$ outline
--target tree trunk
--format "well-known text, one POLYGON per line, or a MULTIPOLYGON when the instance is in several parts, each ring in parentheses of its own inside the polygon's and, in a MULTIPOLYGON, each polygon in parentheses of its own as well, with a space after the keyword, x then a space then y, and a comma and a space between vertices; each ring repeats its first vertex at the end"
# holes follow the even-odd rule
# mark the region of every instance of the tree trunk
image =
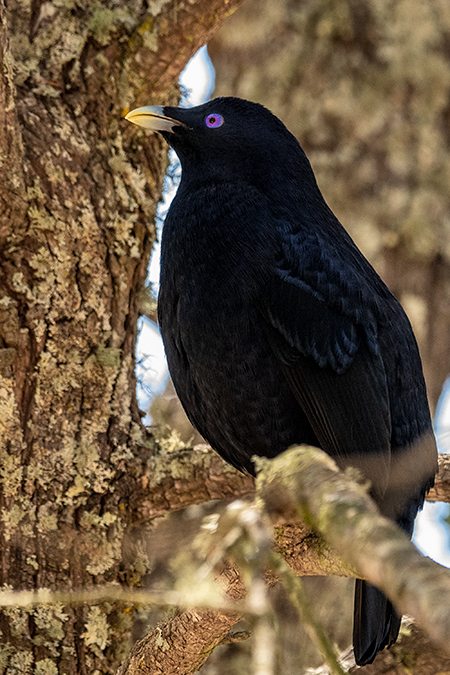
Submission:
POLYGON ((312 163, 325 198, 361 248, 369 256, 409 314, 419 342, 431 402, 434 407, 450 365, 450 231, 448 226, 450 170, 449 158, 450 80, 449 38, 450 5, 436 0, 430 2, 373 0, 307 0, 297 3, 286 0, 248 0, 236 15, 216 35, 208 46, 216 69, 216 95, 235 95, 264 103, 282 119, 301 142, 312 163))
MULTIPOLYGON (((89 587, 109 582, 137 585, 147 565, 138 536, 134 533, 127 502, 142 483, 154 441, 141 423, 135 395, 135 346, 140 293, 146 278, 149 255, 155 238, 154 218, 168 156, 160 138, 138 131, 122 119, 125 110, 135 104, 176 102, 178 72, 240 0, 216 0, 193 3, 131 1, 124 4, 13 2, 0 3, 0 428, 0 585, 16 589, 89 587)), ((127 652, 132 611, 127 606, 104 603, 90 608, 50 606, 4 611, 0 617, 0 671, 7 673, 113 673, 127 652)))

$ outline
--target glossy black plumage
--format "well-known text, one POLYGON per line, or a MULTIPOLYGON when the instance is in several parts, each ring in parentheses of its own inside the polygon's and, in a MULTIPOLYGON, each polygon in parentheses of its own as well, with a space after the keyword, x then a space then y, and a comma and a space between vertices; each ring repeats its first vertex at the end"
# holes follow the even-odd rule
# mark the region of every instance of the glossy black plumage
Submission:
MULTIPOLYGON (((295 443, 309 443, 321 447, 343 466, 354 464, 361 467, 374 486, 372 492, 382 512, 398 521, 408 533, 436 470, 436 453, 420 359, 413 333, 403 310, 326 205, 301 146, 278 119, 260 105, 224 97, 193 109, 164 108, 162 113, 174 122, 163 134, 182 160, 182 180, 165 222, 162 243, 159 319, 174 386, 192 424, 228 462, 241 469, 253 472, 252 455, 273 457, 295 443)), ((401 619, 381 592, 364 582, 357 582, 354 624, 355 658, 360 665, 371 662, 379 650, 395 641, 401 619)))

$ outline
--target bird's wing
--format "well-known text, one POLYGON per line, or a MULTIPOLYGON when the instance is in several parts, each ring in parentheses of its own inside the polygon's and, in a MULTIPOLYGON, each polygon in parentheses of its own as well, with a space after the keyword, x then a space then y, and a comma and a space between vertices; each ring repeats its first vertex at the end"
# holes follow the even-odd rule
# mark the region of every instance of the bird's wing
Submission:
POLYGON ((380 310, 377 301, 377 295, 364 273, 368 272, 375 276, 371 267, 367 262, 367 270, 360 270, 355 263, 355 257, 359 264, 364 260, 354 245, 350 247, 345 240, 341 252, 317 234, 291 233, 283 232, 276 263, 269 284, 267 298, 267 314, 271 324, 276 327, 290 345, 304 355, 312 357, 319 367, 329 366, 338 374, 345 372, 351 364, 362 340, 366 342, 369 349, 374 355, 378 355, 377 323, 380 310))
POLYGON ((296 397, 307 416, 324 450, 341 462, 359 465, 375 486, 373 491, 382 493, 388 479, 390 455, 391 425, 388 389, 383 361, 378 349, 377 334, 377 304, 370 297, 370 290, 364 277, 352 263, 345 265, 339 253, 315 236, 294 235, 284 235, 277 262, 260 305, 269 342, 296 397))

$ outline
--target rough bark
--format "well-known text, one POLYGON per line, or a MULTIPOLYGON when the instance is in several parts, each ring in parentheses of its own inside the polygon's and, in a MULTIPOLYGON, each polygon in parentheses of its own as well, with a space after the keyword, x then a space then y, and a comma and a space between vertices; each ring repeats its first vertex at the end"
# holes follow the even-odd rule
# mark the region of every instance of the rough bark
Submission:
MULTIPOLYGON (((214 499, 228 500, 254 498, 255 482, 253 477, 241 473, 226 463, 207 444, 175 449, 167 453, 156 452, 148 462, 146 475, 136 491, 130 498, 129 505, 134 523, 145 521, 197 503, 214 499)), ((435 479, 435 485, 426 496, 427 502, 450 502, 450 455, 440 454, 438 458, 438 472, 435 479)))
MULTIPOLYGON (((86 587, 112 581, 137 585, 147 566, 139 539, 130 535, 130 499, 145 478, 154 440, 142 426, 135 396, 134 352, 139 311, 139 295, 146 277, 149 254, 155 238, 154 218, 168 155, 159 138, 137 132, 121 118, 130 104, 177 101, 177 77, 187 61, 240 0, 181 2, 74 3, 12 2, 0 6, 0 562, 0 583, 17 589, 86 587)), ((104 603, 90 608, 50 606, 8 610, 0 616, 0 661, 2 673, 74 673, 113 672, 128 648, 131 614, 124 605, 104 603)))
POLYGON ((145 522, 181 508, 215 499, 228 500, 240 498, 253 498, 255 489, 253 477, 241 473, 226 463, 208 445, 198 445, 194 447, 187 447, 161 454, 157 452, 149 459, 144 479, 130 498, 129 505, 134 523, 145 522))
POLYGON ((196 673, 216 646, 223 641, 224 637, 229 631, 241 618, 239 614, 227 614, 216 611, 199 609, 182 612, 147 636, 136 645, 129 659, 119 671, 117 675, 180 675, 196 673))
POLYGON ((450 271, 448 214, 450 173, 449 165, 450 67, 449 50, 450 6, 440 0, 421 4, 413 0, 392 3, 387 0, 345 0, 338 2, 307 0, 298 4, 289 0, 248 0, 234 17, 215 36, 208 46, 216 71, 216 95, 236 95, 263 103, 282 119, 301 142, 312 163, 326 200, 405 306, 411 318, 421 349, 430 398, 434 407, 450 362, 450 271))

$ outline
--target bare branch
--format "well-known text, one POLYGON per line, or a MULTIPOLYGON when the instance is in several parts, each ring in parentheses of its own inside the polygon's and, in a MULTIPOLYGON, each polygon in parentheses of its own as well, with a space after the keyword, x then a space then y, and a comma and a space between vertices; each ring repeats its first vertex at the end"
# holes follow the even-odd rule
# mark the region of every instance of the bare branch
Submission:
POLYGON ((228 465, 207 445, 198 445, 193 448, 185 448, 162 455, 155 455, 149 460, 146 476, 139 489, 130 494, 129 508, 133 511, 132 522, 142 522, 194 504, 216 499, 232 500, 238 498, 254 498, 255 482, 252 477, 241 473, 228 465))
MULTIPOLYGON (((231 500, 241 498, 253 499, 255 489, 255 483, 252 477, 241 473, 227 464, 207 445, 198 445, 192 448, 184 448, 165 454, 153 455, 148 464, 147 473, 138 490, 134 491, 130 496, 129 506, 133 512, 133 521, 142 522, 188 506, 214 499, 231 500)), ((434 502, 439 501, 450 502, 450 456, 442 454, 439 457, 439 472, 436 477, 435 486, 427 497, 427 501, 434 502)), ((305 546, 306 531, 299 537, 305 546)), ((295 526, 295 537, 299 536, 299 526, 295 526)), ((285 531, 285 535, 291 540, 292 535, 285 531)), ((336 573, 329 569, 327 573, 336 573)))
MULTIPOLYGON (((373 663, 364 667, 364 675, 403 675, 407 672, 411 675, 432 675, 436 673, 446 673, 450 671, 450 656, 438 647, 429 639, 428 635, 412 622, 410 617, 403 619, 398 641, 388 650, 382 651, 373 663)), ((361 673, 360 667, 355 665, 351 648, 340 654, 340 660, 344 667, 348 668, 349 673, 354 674, 361 673)), ((330 669, 326 664, 314 670, 308 670, 308 675, 331 675, 330 669)))
POLYGON ((133 77, 137 75, 145 84, 141 91, 140 102, 144 103, 156 99, 168 90, 178 78, 180 72, 188 61, 201 46, 205 44, 227 17, 233 13, 244 0, 198 0, 194 2, 179 3, 178 0, 174 0, 165 4, 157 16, 146 16, 143 24, 139 26, 130 44, 132 49, 143 46, 138 52, 132 67, 133 77), (145 34, 150 30, 153 38, 156 42, 145 47, 145 34), (157 46, 158 55, 163 54, 164 58, 155 59, 155 50, 157 46))
POLYGON ((119 669, 117 675, 181 675, 196 672, 204 662, 208 656, 240 618, 239 614, 226 614, 209 610, 181 612, 165 624, 158 627, 137 644, 126 663, 119 669))
POLYGON ((336 648, 326 634, 322 626, 316 621, 312 607, 304 588, 303 581, 294 575, 291 569, 280 559, 277 563, 276 568, 282 583, 292 604, 295 606, 306 630, 311 639, 316 645, 325 658, 332 673, 336 675, 344 675, 344 671, 341 666, 336 648))
MULTIPOLYGON (((226 612, 207 609, 180 611, 166 623, 159 625, 134 646, 127 660, 118 671, 117 675, 186 675, 196 672, 216 646, 225 639, 230 629, 243 617, 239 612, 226 612)), ((229 561, 224 561, 221 570, 217 575, 217 581, 223 588, 230 599, 239 600, 245 596, 246 590, 239 572, 229 561)))
MULTIPOLYGON (((237 607, 228 602, 204 599, 200 602, 195 603, 186 599, 184 595, 175 591, 151 591, 143 589, 137 590, 116 585, 107 585, 99 588, 90 588, 72 591, 68 590, 61 591, 42 588, 35 591, 0 591, 0 607, 4 608, 17 607, 32 607, 38 605, 60 604, 66 606, 78 604, 87 604, 91 605, 103 602, 122 602, 128 604, 145 605, 163 608, 172 607, 202 607, 206 609, 213 609, 225 612, 236 611, 237 607)), ((238 607, 241 613, 255 614, 252 610, 243 605, 238 607)))
POLYGON ((360 575, 384 591, 402 613, 414 616, 420 626, 424 628, 433 640, 448 650, 450 642, 450 576, 449 571, 431 560, 422 556, 395 524, 379 515, 375 505, 366 493, 368 488, 356 484, 339 472, 332 459, 316 448, 302 446, 289 450, 273 460, 258 460, 262 469, 257 482, 259 495, 263 498, 270 513, 277 519, 279 513, 291 513, 295 510, 302 519, 313 524, 326 540, 360 575))
POLYGON ((439 464, 439 470, 435 480, 434 488, 430 491, 426 498, 429 502, 450 502, 450 455, 446 454, 439 454, 438 458, 439 464))

